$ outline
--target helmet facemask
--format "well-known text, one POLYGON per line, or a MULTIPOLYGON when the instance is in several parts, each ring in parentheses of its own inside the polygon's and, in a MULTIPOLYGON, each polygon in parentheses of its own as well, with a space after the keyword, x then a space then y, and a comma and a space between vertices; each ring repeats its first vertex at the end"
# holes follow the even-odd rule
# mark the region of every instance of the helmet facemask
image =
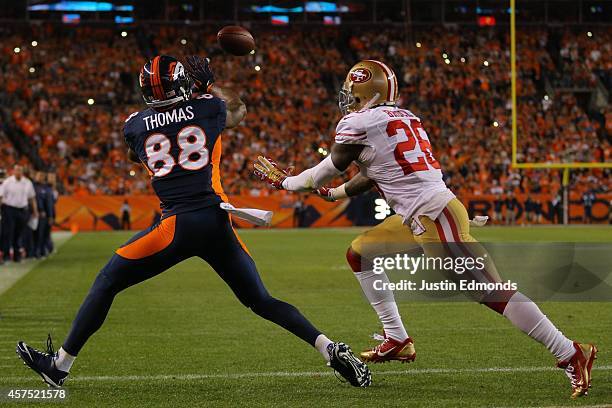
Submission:
POLYGON ((338 106, 343 116, 348 114, 350 111, 354 110, 353 107, 356 103, 356 99, 351 91, 352 84, 344 83, 342 87, 339 92, 338 99, 338 106))
POLYGON ((358 98, 354 96, 351 90, 352 86, 352 83, 347 86, 346 82, 342 88, 339 92, 338 101, 338 105, 341 112, 343 116, 348 114, 349 112, 353 112, 359 110, 364 110, 374 106, 380 97, 380 93, 377 93, 368 101, 362 105, 360 105, 362 101, 358 98))

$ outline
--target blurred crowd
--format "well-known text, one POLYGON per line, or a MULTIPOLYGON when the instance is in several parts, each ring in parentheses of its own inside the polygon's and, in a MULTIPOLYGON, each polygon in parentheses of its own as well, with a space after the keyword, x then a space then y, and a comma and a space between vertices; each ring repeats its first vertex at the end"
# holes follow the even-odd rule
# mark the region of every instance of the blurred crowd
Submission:
MULTIPOLYGON (((44 25, 0 28, 0 101, 5 119, 0 127, 0 154, 9 166, 17 162, 26 164, 35 160, 58 176, 62 192, 74 194, 121 194, 150 192, 146 172, 127 161, 121 131, 126 116, 144 107, 138 91, 137 73, 148 56, 159 53, 181 56, 196 53, 209 55, 219 82, 238 88, 249 109, 244 125, 224 132, 223 181, 227 193, 262 195, 270 192, 251 176, 250 162, 261 152, 299 170, 316 164, 328 152, 340 114, 336 106, 337 90, 350 66, 361 58, 381 59, 397 71, 402 105, 422 118, 450 187, 459 194, 557 193, 561 182, 560 171, 511 169, 511 104, 509 34, 506 29, 414 27, 411 31, 395 28, 351 28, 305 27, 297 29, 252 27, 258 45, 255 53, 242 58, 225 55, 215 46, 215 30, 189 26, 153 26, 124 32, 113 28, 44 25), (26 152, 16 152, 6 136, 7 126, 13 126, 27 139, 26 152)), ((611 161, 612 113, 609 107, 593 115, 570 88, 592 89, 600 84, 609 89, 612 64, 610 29, 588 31, 580 29, 552 33, 544 28, 518 30, 518 158, 520 162, 611 161)), ((610 171, 595 169, 572 171, 572 191, 610 191, 610 171)))

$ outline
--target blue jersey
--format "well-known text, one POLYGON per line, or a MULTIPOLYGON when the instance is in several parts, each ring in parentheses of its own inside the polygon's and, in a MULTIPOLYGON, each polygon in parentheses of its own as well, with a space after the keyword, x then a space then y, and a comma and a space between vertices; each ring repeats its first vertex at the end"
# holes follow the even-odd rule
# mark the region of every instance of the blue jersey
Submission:
POLYGON ((226 109, 224 101, 209 94, 204 94, 195 99, 180 103, 168 110, 158 111, 151 108, 132 114, 126 121, 124 128, 124 135, 126 143, 148 170, 152 178, 152 186, 160 200, 163 218, 176 214, 199 209, 218 204, 225 198, 220 185, 219 162, 221 151, 221 141, 220 134, 225 127, 226 109))

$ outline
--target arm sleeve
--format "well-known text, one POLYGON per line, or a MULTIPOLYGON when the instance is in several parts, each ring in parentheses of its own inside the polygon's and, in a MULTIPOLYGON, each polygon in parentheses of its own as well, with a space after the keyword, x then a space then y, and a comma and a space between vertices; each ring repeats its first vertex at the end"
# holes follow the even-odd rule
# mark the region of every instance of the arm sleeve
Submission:
POLYGON ((296 176, 292 177, 288 177, 284 180, 282 185, 286 190, 293 191, 311 191, 320 187, 342 173, 342 172, 335 167, 331 159, 331 156, 328 156, 316 166, 308 169, 296 176))
POLYGON ((341 144, 358 144, 367 145, 367 131, 365 125, 361 123, 361 118, 355 114, 350 114, 341 119, 336 128, 335 138, 335 142, 341 144))

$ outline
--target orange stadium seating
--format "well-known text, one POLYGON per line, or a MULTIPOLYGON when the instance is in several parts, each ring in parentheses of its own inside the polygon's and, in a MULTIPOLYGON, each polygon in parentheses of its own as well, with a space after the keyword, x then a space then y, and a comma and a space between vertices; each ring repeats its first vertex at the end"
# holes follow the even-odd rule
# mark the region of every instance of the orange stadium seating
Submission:
MULTIPOLYGON (((121 123, 130 113, 143 108, 135 77, 142 64, 155 52, 181 57, 193 53, 211 55, 218 82, 238 88, 250 111, 242 126, 224 133, 223 179, 226 192, 256 197, 274 194, 251 176, 250 161, 262 152, 298 170, 322 160, 319 148, 329 148, 339 114, 335 96, 343 76, 353 62, 365 57, 384 60, 397 71, 401 89, 401 104, 421 116, 442 164, 448 185, 460 195, 533 193, 556 194, 560 187, 560 171, 511 169, 509 34, 506 28, 459 28, 460 32, 434 27, 409 30, 370 28, 305 28, 298 30, 268 27, 251 27, 259 45, 255 54, 241 58, 224 55, 215 45, 215 30, 168 25, 137 28, 124 37, 112 28, 86 26, 74 27, 43 24, 34 26, 20 25, 1 28, 4 41, 0 52, 1 150, 5 168, 18 161, 58 173, 61 191, 66 194, 150 194, 146 171, 126 161, 121 123), (16 54, 14 44, 26 44, 16 54)), ((610 87, 612 31, 608 28, 596 29, 589 38, 581 30, 526 28, 518 33, 518 104, 519 162, 607 161, 611 160, 610 136, 612 113, 609 107, 600 112, 591 112, 571 88, 592 89, 599 84, 610 87)), ((610 171, 595 169, 572 172, 571 190, 574 194, 590 188, 601 194, 610 190, 610 171)))

